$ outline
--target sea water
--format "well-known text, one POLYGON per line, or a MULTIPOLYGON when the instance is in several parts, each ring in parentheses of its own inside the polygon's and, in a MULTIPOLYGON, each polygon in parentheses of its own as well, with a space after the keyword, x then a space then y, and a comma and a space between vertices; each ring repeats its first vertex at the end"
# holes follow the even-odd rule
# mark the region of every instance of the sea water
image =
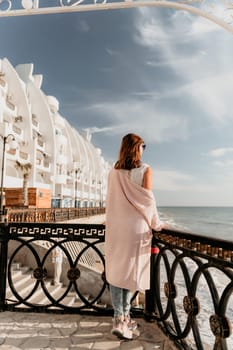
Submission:
POLYGON ((218 239, 222 239, 226 240, 233 241, 233 207, 160 207, 158 208, 161 220, 165 221, 170 227, 178 230, 185 231, 196 234, 206 236, 212 237, 218 239))

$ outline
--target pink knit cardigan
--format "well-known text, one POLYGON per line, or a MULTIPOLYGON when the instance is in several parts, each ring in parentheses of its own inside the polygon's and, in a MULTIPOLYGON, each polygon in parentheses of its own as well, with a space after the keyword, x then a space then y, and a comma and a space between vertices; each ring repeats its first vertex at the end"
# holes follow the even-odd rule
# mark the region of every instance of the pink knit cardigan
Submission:
POLYGON ((138 185, 130 180, 130 172, 126 170, 120 170, 112 169, 109 174, 106 213, 106 227, 105 250, 106 274, 107 281, 111 284, 115 286, 131 290, 132 291, 149 289, 150 285, 150 265, 151 243, 151 228, 159 230, 160 222, 153 192, 138 185))

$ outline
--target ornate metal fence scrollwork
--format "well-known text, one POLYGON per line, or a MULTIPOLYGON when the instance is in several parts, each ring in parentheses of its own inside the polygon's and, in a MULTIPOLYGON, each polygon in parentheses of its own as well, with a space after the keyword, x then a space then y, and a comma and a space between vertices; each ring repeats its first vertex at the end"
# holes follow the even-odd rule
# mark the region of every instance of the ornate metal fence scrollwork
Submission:
MULTIPOLYGON (((101 314, 112 314, 108 285, 105 276, 104 246, 105 234, 105 225, 98 225, 39 223, 11 223, 0 225, 0 310, 18 310, 40 312, 53 312, 80 313, 89 312, 101 314), (62 270, 60 283, 54 283, 54 264, 52 257, 58 247, 62 255, 62 270)), ((151 273, 151 289, 145 294, 145 308, 137 311, 138 316, 144 314, 146 318, 157 320, 166 334, 184 349, 207 350, 233 350, 233 338, 231 328, 233 321, 233 243, 201 236, 166 229, 153 235, 152 246, 151 273)))
POLYGON ((88 310, 101 314, 108 314, 112 313, 112 309, 107 282, 105 279, 104 246, 103 247, 105 229, 104 225, 64 224, 16 223, 9 223, 11 224, 1 226, 5 233, 5 241, 8 245, 8 255, 7 274, 6 278, 7 284, 4 309, 15 310, 53 312, 57 311, 71 313, 89 312, 88 310), (53 260, 58 248, 60 251, 61 274, 59 283, 54 283, 54 274, 56 261, 53 260))
POLYGON ((227 241, 214 239, 187 233, 170 230, 164 230, 156 234, 154 231, 153 244, 159 248, 153 268, 152 275, 152 280, 161 282, 154 285, 155 313, 151 316, 158 321, 165 332, 175 341, 182 344, 183 348, 187 349, 208 350, 229 350, 233 349, 233 338, 232 334, 233 314, 233 243, 227 241))

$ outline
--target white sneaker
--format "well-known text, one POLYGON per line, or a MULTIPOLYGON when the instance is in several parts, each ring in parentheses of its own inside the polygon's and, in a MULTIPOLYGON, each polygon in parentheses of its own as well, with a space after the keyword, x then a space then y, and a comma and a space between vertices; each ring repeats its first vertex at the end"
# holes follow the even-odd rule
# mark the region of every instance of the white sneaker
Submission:
POLYGON ((129 329, 126 322, 122 321, 122 318, 115 317, 113 321, 113 327, 111 331, 111 334, 115 335, 120 338, 128 339, 132 339, 133 337, 132 331, 129 329))
POLYGON ((115 317, 113 320, 113 327, 111 331, 111 334, 115 335, 119 337, 123 337, 123 320, 122 322, 121 318, 115 317))
POLYGON ((124 320, 126 323, 129 329, 132 331, 136 330, 138 326, 136 321, 132 320, 130 316, 125 316, 124 320))
POLYGON ((130 330, 126 322, 124 320, 123 325, 123 338, 125 339, 129 339, 129 340, 133 339, 133 335, 132 330, 130 330))

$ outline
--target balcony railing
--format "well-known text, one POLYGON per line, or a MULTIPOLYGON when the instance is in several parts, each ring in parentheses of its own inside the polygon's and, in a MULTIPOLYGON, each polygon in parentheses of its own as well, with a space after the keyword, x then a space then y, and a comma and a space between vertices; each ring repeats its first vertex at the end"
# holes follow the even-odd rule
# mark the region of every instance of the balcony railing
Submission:
POLYGON ((0 74, 0 84, 3 88, 4 87, 6 86, 6 82, 5 81, 1 76, 0 74))
POLYGON ((45 143, 44 142, 43 140, 38 138, 37 140, 38 146, 41 146, 39 147, 43 148, 45 143))
POLYGON ((29 158, 29 154, 25 152, 21 151, 19 151, 19 156, 21 159, 28 160, 29 158))
POLYGON ((158 254, 152 255, 152 289, 148 295, 154 298, 151 308, 151 314, 160 324, 166 333, 175 341, 182 342, 186 341, 186 349, 209 350, 229 350, 233 349, 232 327, 233 321, 233 243, 231 242, 180 232, 169 230, 164 230, 160 233, 157 233, 154 237, 152 245, 152 252, 154 251, 158 254))
POLYGON ((39 125, 39 122, 37 120, 37 116, 34 114, 32 114, 32 123, 37 129, 39 125))
POLYGON ((92 208, 40 208, 18 209, 14 209, 10 208, 6 209, 6 213, 7 221, 10 222, 59 222, 77 219, 95 215, 104 214, 106 208, 94 207, 92 208))
POLYGON ((15 106, 14 103, 13 103, 8 99, 6 99, 6 104, 8 107, 9 108, 14 111, 15 110, 15 106))
POLYGON ((16 134, 21 135, 22 131, 23 130, 15 125, 14 126, 13 124, 12 129, 16 134))
MULTIPOLYGON (((0 225, 0 310, 46 312, 112 314, 107 281, 105 277, 104 245, 105 229, 104 225, 61 224, 43 223, 11 223, 0 225), (62 279, 62 285, 57 289, 50 284, 53 274, 53 265, 51 261, 52 252, 58 245, 63 252, 62 279), (23 271, 19 278, 19 271, 20 265, 23 271), (26 282, 22 283, 23 276, 26 282)), ((169 230, 164 230, 159 233, 154 233, 152 243, 151 270, 151 289, 145 293, 145 307, 131 310, 137 315, 143 315, 148 319, 157 321, 166 334, 182 349, 211 350, 233 350, 233 342, 231 330, 233 319, 233 243, 187 233, 169 230)))

